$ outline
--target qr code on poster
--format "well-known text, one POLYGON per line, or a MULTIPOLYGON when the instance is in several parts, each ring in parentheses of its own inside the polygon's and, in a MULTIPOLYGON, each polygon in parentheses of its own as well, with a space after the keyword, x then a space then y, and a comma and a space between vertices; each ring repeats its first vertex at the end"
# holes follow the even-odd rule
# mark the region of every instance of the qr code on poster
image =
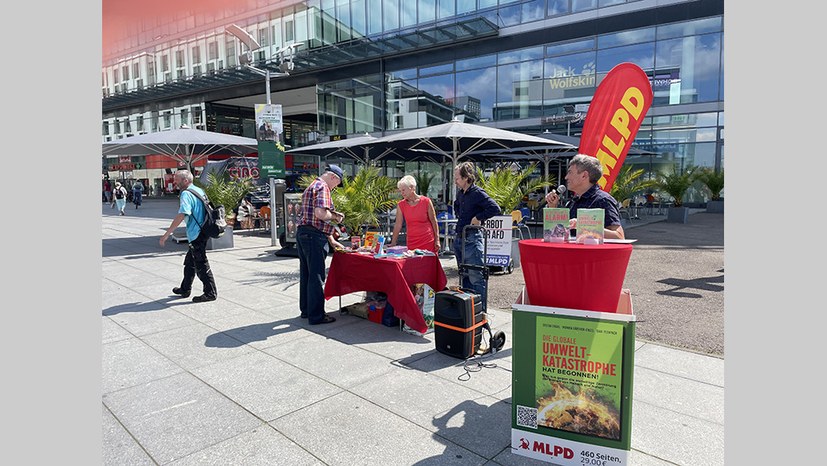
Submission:
POLYGON ((535 408, 517 405, 517 425, 521 427, 526 427, 534 429, 538 428, 537 427, 537 418, 538 410, 535 408))

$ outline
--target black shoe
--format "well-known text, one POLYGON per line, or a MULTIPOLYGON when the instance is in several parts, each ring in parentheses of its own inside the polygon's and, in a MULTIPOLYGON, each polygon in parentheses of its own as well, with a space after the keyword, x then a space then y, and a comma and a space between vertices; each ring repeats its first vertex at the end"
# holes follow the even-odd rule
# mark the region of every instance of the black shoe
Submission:
POLYGON ((311 325, 325 324, 335 322, 336 318, 332 316, 328 315, 325 315, 323 319, 321 321, 313 323, 314 322, 310 322, 311 325))
POLYGON ((218 298, 216 296, 200 295, 201 296, 197 296, 193 297, 192 301, 195 303, 206 302, 210 301, 214 301, 218 298))
POLYGON ((172 288, 172 292, 177 295, 180 295, 182 298, 186 298, 190 296, 191 292, 190 290, 183 290, 179 287, 172 288))

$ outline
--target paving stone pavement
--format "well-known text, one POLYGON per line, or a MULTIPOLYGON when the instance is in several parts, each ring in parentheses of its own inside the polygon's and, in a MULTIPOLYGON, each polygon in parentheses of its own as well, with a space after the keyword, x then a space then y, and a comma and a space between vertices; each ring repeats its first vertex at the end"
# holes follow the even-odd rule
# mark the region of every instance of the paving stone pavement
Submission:
MULTIPOLYGON (((461 361, 436 352, 432 334, 416 336, 348 315, 338 316, 339 299, 327 301, 327 309, 339 317, 336 323, 313 327, 298 317, 298 259, 277 256, 267 233, 234 231, 234 248, 208 251, 219 292, 218 301, 197 304, 171 295, 171 288, 179 284, 186 245, 168 241, 164 249, 157 242, 177 210, 177 199, 147 199, 140 209, 128 209, 124 217, 102 204, 102 413, 103 463, 109 465, 278 465, 518 465, 547 464, 510 453, 511 369, 511 309, 491 309, 493 327, 507 333, 506 347, 485 362, 493 365, 468 374, 461 361)), ((639 340, 636 344, 630 465, 724 465, 724 358, 639 340)), ((361 294, 343 296, 342 305, 361 300, 361 294)))

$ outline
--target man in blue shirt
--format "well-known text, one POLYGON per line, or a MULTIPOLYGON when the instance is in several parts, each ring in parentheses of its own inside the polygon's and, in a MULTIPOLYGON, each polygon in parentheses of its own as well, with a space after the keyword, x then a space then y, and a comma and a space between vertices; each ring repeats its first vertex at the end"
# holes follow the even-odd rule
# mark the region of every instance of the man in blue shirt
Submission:
POLYGON ((465 231, 466 243, 462 244, 463 231, 467 225, 479 226, 486 220, 501 213, 501 209, 491 197, 482 189, 475 184, 476 178, 476 172, 471 162, 463 162, 454 169, 454 181, 459 189, 454 202, 454 211, 457 218, 456 231, 457 238, 454 243, 454 251, 458 266, 471 265, 462 277, 462 288, 472 290, 482 296, 482 308, 486 310, 487 294, 486 290, 487 284, 482 272, 483 260, 483 236, 481 228, 469 228, 465 231))
MULTIPOLYGON (((577 221, 577 209, 584 208, 601 208, 605 210, 604 221, 604 239, 625 239, 625 234, 621 222, 617 201, 608 193, 602 190, 597 183, 603 174, 601 162, 597 158, 582 154, 576 154, 569 163, 569 167, 565 178, 567 189, 575 195, 569 206, 570 210, 570 228, 575 230, 577 221)), ((556 191, 551 191, 545 196, 549 207, 557 207, 560 199, 556 191)))
POLYGON ((193 192, 197 192, 206 198, 206 195, 202 189, 192 184, 194 176, 187 170, 177 170, 174 178, 176 187, 180 190, 180 204, 178 213, 160 239, 160 246, 164 246, 167 239, 182 222, 186 220, 186 230, 189 246, 184 262, 184 275, 180 286, 172 289, 173 293, 184 298, 189 297, 193 281, 196 276, 200 279, 203 285, 203 295, 193 297, 192 302, 200 302, 213 301, 217 299, 217 291, 214 278, 206 254, 206 245, 209 237, 201 231, 201 225, 205 222, 206 210, 203 203, 193 192))

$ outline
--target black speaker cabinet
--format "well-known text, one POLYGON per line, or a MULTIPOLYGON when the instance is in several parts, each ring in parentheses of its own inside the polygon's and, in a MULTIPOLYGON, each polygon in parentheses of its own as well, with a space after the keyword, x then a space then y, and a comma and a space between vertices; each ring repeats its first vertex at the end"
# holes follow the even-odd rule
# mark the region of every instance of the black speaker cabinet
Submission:
POLYGON ((482 305, 481 295, 462 291, 446 290, 435 293, 434 310, 434 322, 435 344, 437 351, 456 358, 465 359, 472 357, 479 349, 482 337, 483 326, 486 322, 485 315, 482 305))

